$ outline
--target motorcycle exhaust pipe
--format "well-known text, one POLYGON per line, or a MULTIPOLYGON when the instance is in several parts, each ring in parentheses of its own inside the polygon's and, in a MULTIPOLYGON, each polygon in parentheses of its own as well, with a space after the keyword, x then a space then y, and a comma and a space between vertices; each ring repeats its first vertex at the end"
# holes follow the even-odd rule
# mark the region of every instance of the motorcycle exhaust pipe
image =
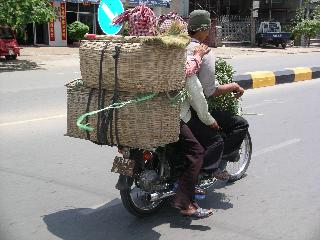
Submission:
POLYGON ((175 192, 171 190, 172 191, 164 192, 158 192, 150 194, 149 195, 149 199, 152 203, 153 202, 169 197, 175 195, 175 192))
MULTIPOLYGON (((148 200, 152 202, 154 202, 171 196, 175 195, 176 192, 172 190, 171 191, 165 192, 160 192, 152 193, 148 195, 148 200)), ((216 181, 216 179, 210 179, 201 184, 200 185, 199 187, 205 190, 213 186, 216 181)))

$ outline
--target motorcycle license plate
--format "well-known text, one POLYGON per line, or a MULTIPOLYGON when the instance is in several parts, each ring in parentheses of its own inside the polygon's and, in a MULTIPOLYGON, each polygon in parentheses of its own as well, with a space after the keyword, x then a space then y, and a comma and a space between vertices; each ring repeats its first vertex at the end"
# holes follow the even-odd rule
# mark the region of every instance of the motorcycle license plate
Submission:
POLYGON ((10 50, 8 51, 9 55, 14 55, 14 51, 12 50, 10 50))
POLYGON ((113 168, 112 166, 111 172, 118 173, 126 176, 130 176, 130 178, 133 174, 134 166, 135 166, 135 162, 134 161, 129 159, 125 159, 122 157, 120 157, 116 156, 113 163, 113 168))

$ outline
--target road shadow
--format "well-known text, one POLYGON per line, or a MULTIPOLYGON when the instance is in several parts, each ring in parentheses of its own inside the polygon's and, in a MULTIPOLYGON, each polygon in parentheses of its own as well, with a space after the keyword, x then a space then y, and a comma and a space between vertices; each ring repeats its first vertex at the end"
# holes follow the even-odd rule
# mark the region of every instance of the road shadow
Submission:
MULTIPOLYGON (((169 224, 170 228, 190 229, 197 231, 210 231, 211 227, 198 224, 189 218, 182 216, 168 204, 156 214, 152 216, 144 218, 138 218, 129 214, 122 204, 120 199, 115 199, 110 202, 96 209, 85 208, 69 209, 43 216, 43 220, 46 224, 49 231, 56 236, 64 240, 112 240, 119 239, 134 240, 139 239, 158 240, 162 235, 153 229, 163 224, 169 224)), ((206 204, 217 209, 227 209, 234 206, 226 201, 225 194, 215 193, 210 195, 210 199, 206 204)))
POLYGON ((203 208, 209 208, 225 210, 232 208, 233 208, 233 204, 232 204, 230 199, 226 194, 218 192, 215 192, 214 190, 226 188, 234 183, 227 183, 223 181, 217 181, 214 186, 214 189, 207 192, 206 198, 198 202, 203 208))
POLYGON ((23 71, 45 69, 44 67, 40 65, 35 62, 28 60, 19 60, 21 59, 14 60, 10 60, 0 59, 0 73, 3 72, 23 71))

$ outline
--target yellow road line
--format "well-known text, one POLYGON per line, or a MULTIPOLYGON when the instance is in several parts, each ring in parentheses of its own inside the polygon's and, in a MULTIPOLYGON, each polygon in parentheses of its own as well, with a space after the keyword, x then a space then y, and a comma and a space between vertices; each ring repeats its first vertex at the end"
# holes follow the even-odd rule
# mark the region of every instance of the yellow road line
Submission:
POLYGON ((0 123, 0 127, 10 126, 14 125, 18 125, 28 123, 40 121, 47 120, 55 119, 60 118, 66 117, 65 113, 64 115, 58 115, 49 117, 41 118, 32 119, 19 121, 3 123, 0 123))
POLYGON ((276 82, 276 78, 274 73, 271 71, 259 71, 255 72, 250 72, 247 74, 251 74, 252 79, 253 83, 253 88, 256 88, 270 86, 274 86, 276 82))

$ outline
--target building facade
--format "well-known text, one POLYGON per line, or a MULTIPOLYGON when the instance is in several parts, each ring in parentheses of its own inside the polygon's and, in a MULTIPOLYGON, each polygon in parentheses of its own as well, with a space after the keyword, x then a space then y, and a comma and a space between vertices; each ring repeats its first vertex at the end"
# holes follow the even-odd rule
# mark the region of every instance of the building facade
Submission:
MULTIPOLYGON (((67 36, 67 25, 75 21, 79 21, 84 23, 89 26, 89 32, 99 34, 103 33, 98 24, 97 15, 100 0, 51 0, 51 4, 55 7, 58 17, 53 21, 43 24, 29 24, 26 29, 28 41, 29 44, 43 44, 53 46, 66 46, 70 41, 67 36)), ((204 9, 210 12, 212 19, 223 17, 233 19, 246 19, 251 16, 252 0, 163 0, 121 0, 127 9, 146 2, 155 12, 157 16, 171 12, 176 12, 186 19, 190 12, 196 9, 204 9)), ((281 22, 282 25, 286 26, 295 15, 298 8, 304 4, 304 0, 260 0, 260 7, 258 11, 258 22, 272 19, 281 22)))
MULTIPOLYGON (((29 24, 26 28, 26 32, 27 44, 41 45, 42 44, 52 46, 66 46, 71 43, 71 42, 67 35, 67 26, 75 21, 79 21, 89 26, 89 33, 103 34, 98 22, 98 18, 97 16, 100 0, 51 0, 51 4, 55 9, 57 17, 56 19, 44 24, 29 24)), ((169 1, 165 0, 160 0, 154 1, 154 0, 150 3, 159 2, 168 2, 166 6, 162 4, 156 5, 150 5, 150 6, 158 16, 173 11, 178 13, 182 16, 188 16, 189 12, 189 0, 173 0, 169 1)), ((121 0, 127 9, 142 3, 145 3, 149 1, 131 0, 121 0)))

